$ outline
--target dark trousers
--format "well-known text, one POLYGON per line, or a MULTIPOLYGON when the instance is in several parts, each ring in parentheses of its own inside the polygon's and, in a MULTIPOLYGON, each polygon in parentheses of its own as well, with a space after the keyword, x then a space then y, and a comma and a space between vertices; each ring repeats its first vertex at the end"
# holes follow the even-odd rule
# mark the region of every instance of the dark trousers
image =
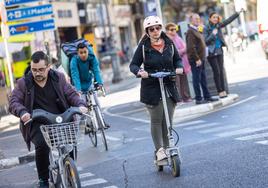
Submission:
POLYGON ((211 96, 207 87, 206 75, 205 70, 205 61, 202 61, 202 65, 197 67, 195 61, 190 61, 190 62, 192 73, 193 86, 195 94, 195 100, 199 101, 203 99, 202 98, 200 86, 201 86, 204 98, 205 99, 209 99, 211 96))
POLYGON ((183 101, 188 101, 186 100, 191 99, 190 91, 188 81, 187 76, 186 74, 182 74, 180 75, 176 75, 176 85, 178 92, 180 95, 183 101))
POLYGON ((211 68, 212 66, 213 75, 215 84, 218 92, 222 92, 225 91, 224 73, 224 67, 223 63, 224 63, 223 57, 224 59, 223 55, 218 55, 216 56, 212 56, 208 57, 208 63, 209 61, 211 68))
POLYGON ((35 158, 38 175, 39 179, 46 180, 48 180, 49 176, 49 168, 48 170, 49 164, 49 148, 46 143, 40 130, 40 125, 33 124, 31 130, 31 140, 32 142, 35 146, 35 158))

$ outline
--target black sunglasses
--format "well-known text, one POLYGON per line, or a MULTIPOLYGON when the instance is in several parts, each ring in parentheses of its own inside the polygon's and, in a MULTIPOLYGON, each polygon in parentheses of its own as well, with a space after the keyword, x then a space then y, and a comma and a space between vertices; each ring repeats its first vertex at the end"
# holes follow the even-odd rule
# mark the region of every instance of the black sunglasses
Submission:
POLYGON ((157 31, 161 30, 162 27, 160 26, 156 26, 154 27, 150 27, 149 30, 150 32, 154 32, 156 30, 157 31))

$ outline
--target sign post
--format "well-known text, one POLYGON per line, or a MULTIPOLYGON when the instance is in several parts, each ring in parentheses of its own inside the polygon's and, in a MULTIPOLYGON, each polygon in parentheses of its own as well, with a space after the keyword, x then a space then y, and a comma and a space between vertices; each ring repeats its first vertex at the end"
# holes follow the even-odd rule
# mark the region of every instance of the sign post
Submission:
POLYGON ((8 70, 9 77, 11 90, 15 89, 14 88, 14 82, 12 70, 10 55, 8 46, 8 42, 9 34, 7 26, 3 21, 1 24, 1 26, 2 36, 4 40, 4 43, 6 55, 8 70))

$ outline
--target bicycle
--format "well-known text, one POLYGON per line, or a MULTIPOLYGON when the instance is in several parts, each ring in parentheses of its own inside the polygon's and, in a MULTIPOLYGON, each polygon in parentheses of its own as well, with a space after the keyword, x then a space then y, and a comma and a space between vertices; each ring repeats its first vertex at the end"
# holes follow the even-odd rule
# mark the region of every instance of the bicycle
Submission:
POLYGON ((76 159, 76 148, 78 141, 79 126, 81 126, 81 121, 72 121, 74 115, 83 115, 78 107, 71 107, 61 114, 53 114, 41 109, 33 110, 31 120, 25 123, 26 126, 30 121, 38 120, 42 120, 44 122, 49 122, 48 124, 39 126, 45 140, 50 149, 49 156, 50 165, 49 166, 49 187, 62 188, 81 188, 81 184, 79 176, 76 165, 74 159, 76 159), (70 156, 73 155, 73 158, 70 156))
MULTIPOLYGON (((97 137, 97 133, 100 133, 102 137, 102 141, 104 145, 106 151, 108 151, 108 147, 107 140, 105 134, 105 125, 98 98, 98 93, 99 88, 95 87, 93 87, 87 92, 83 94, 86 94, 86 101, 88 106, 89 112, 88 117, 90 117, 91 121, 87 121, 88 123, 86 124, 85 131, 89 136, 90 139, 94 147, 97 147, 98 141, 97 137)), ((103 96, 105 96, 105 91, 103 87, 101 87, 101 91, 103 96)))

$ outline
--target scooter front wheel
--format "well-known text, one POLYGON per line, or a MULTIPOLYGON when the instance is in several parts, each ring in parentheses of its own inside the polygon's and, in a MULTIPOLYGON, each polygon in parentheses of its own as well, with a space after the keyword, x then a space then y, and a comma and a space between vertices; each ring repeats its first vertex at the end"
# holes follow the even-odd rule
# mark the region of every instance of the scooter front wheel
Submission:
POLYGON ((171 159, 172 167, 172 174, 175 178, 176 177, 180 176, 180 167, 181 163, 179 157, 180 156, 175 155, 177 156, 173 156, 171 159))

